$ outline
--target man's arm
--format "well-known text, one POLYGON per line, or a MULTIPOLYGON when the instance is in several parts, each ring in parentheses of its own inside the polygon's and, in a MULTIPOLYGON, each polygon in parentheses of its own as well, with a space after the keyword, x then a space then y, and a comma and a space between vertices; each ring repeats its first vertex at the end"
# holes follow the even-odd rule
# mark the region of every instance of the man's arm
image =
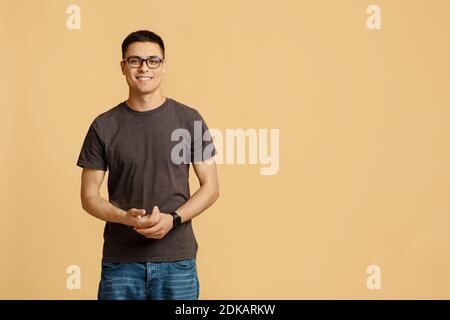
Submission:
POLYGON ((87 168, 83 168, 81 180, 81 200, 83 209, 93 216, 101 220, 109 222, 125 224, 126 225, 141 228, 147 228, 159 223, 161 217, 157 214, 145 215, 145 210, 143 209, 132 208, 127 211, 122 210, 100 196, 100 187, 103 181, 106 171, 87 168))
POLYGON ((106 171, 88 168, 83 168, 81 179, 81 202, 84 210, 93 216, 101 220, 109 222, 122 223, 126 212, 107 201, 100 196, 100 187, 103 181, 106 171))
POLYGON ((176 210, 181 218, 181 222, 183 223, 192 219, 204 211, 214 203, 219 198, 219 185, 216 165, 213 158, 203 162, 193 163, 194 170, 199 180, 200 186, 198 190, 191 196, 189 200, 176 210))

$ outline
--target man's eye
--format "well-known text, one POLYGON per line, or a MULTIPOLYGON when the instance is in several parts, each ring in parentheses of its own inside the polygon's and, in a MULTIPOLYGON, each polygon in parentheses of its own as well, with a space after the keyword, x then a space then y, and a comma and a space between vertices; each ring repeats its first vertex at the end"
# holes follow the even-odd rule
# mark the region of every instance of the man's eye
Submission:
POLYGON ((137 58, 132 58, 128 60, 130 61, 128 62, 133 63, 138 63, 141 61, 137 58))

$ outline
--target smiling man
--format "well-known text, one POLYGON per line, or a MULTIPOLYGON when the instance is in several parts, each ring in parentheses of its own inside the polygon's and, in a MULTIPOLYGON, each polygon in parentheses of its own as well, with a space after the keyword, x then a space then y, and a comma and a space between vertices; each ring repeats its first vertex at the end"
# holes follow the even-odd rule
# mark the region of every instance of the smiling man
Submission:
POLYGON ((84 140, 77 163, 82 168, 81 185, 81 200, 83 209, 93 216, 105 222, 101 279, 97 299, 199 299, 199 288, 196 258, 198 247, 190 221, 212 205, 219 196, 218 178, 213 157, 216 152, 204 120, 198 111, 175 100, 164 96, 161 89, 161 84, 166 68, 164 41, 156 34, 150 31, 143 30, 131 33, 122 43, 122 60, 120 66, 129 88, 129 98, 97 116, 91 124, 84 140), (187 137, 189 153, 182 156, 192 161, 174 161, 171 156, 173 147, 179 142, 171 140, 173 132, 181 129, 191 134, 187 137), (191 197, 189 185, 189 166, 191 162, 200 184, 199 188, 191 197), (102 198, 99 191, 107 170, 109 170, 108 183, 109 202, 102 198), (201 133, 194 133, 194 123, 202 123, 201 133), (211 152, 202 152, 205 148, 211 152))

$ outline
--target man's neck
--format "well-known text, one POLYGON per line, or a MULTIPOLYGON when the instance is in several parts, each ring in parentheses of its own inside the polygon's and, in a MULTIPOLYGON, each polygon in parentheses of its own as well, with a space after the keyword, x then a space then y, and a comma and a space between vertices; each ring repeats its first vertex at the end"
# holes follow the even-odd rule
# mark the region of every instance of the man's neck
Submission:
POLYGON ((148 111, 154 109, 158 107, 164 103, 166 98, 159 92, 150 94, 146 95, 141 95, 137 96, 130 93, 128 100, 126 101, 128 106, 134 110, 140 112, 148 111))

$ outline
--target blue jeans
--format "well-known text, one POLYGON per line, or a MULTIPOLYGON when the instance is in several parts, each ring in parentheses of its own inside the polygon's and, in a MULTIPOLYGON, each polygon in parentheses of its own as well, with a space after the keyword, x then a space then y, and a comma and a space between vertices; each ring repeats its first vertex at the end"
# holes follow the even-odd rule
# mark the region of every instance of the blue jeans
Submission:
POLYGON ((197 300, 199 296, 199 284, 196 265, 196 258, 167 262, 127 263, 102 263, 102 269, 98 295, 98 300, 177 300, 197 300))

